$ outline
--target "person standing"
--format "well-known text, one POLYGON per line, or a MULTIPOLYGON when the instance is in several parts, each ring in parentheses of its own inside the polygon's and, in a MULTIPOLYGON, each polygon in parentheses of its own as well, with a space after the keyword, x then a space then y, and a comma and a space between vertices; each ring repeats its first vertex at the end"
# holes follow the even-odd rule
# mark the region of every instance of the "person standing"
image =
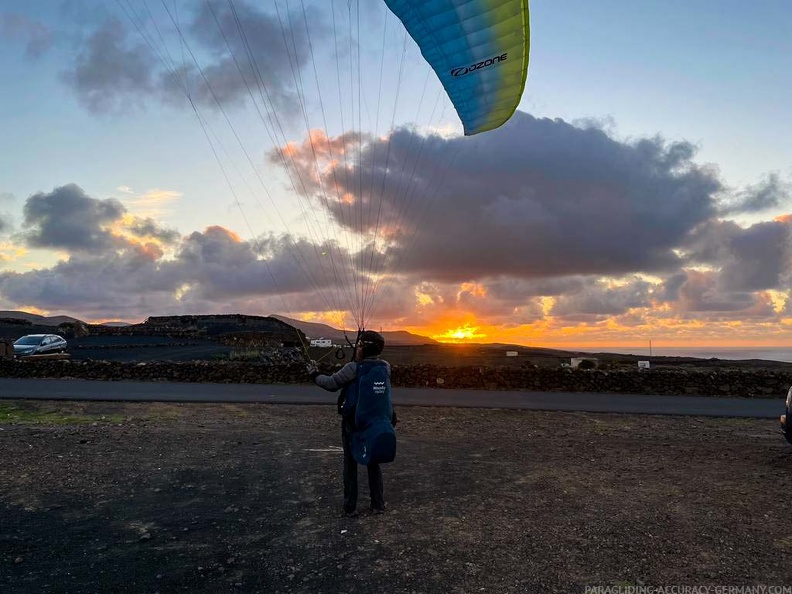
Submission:
MULTIPOLYGON (((380 333, 367 330, 361 332, 356 343, 353 360, 331 375, 319 374, 315 361, 309 364, 307 370, 311 378, 319 387, 332 392, 341 391, 337 401, 338 411, 341 416, 341 431, 343 454, 344 513, 349 517, 357 517, 358 483, 358 462, 355 458, 355 439, 362 428, 358 426, 358 401, 367 401, 369 407, 373 401, 376 409, 380 411, 388 410, 390 425, 395 428, 397 421, 395 412, 390 401, 390 363, 379 358, 386 342, 380 333), (368 382, 361 380, 371 369, 375 369, 382 381, 368 382)), ((377 460, 366 462, 371 503, 370 510, 372 514, 381 514, 385 512, 384 490, 381 465, 377 460)), ((395 456, 395 433, 393 445, 395 456)))

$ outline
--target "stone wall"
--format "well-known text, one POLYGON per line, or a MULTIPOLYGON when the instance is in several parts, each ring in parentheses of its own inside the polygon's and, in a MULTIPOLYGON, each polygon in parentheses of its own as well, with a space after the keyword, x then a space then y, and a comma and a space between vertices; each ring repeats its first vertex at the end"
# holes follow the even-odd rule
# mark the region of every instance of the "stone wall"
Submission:
MULTIPOLYGON (((600 392, 636 394, 727 396, 759 398, 783 398, 792 384, 792 373, 767 369, 745 370, 724 368, 716 370, 664 369, 618 371, 526 368, 445 367, 425 365, 421 366, 394 366, 392 377, 394 387, 429 387, 443 389, 474 389, 575 392, 600 392)), ((22 359, 7 361, 0 360, 0 377, 33 378, 68 378, 102 380, 159 381, 230 383, 308 383, 303 364, 269 365, 244 362, 127 363, 104 361, 43 360, 22 359)), ((322 366, 321 372, 329 373, 338 367, 322 366)))

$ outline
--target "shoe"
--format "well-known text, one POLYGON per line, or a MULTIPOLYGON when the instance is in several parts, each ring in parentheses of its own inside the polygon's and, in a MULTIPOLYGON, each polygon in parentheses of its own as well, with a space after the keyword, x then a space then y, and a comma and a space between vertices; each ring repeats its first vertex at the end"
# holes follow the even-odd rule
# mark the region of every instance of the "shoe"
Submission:
POLYGON ((372 505, 370 508, 370 513, 373 515, 380 515, 385 513, 385 506, 380 507, 376 507, 372 505))
POLYGON ((348 511, 344 510, 346 511, 344 513, 347 518, 356 518, 359 516, 359 512, 356 510, 348 511))

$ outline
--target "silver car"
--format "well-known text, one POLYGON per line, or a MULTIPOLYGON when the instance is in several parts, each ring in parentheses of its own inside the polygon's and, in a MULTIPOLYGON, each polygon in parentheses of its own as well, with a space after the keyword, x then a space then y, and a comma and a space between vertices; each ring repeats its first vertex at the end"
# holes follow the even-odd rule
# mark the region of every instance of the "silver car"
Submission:
POLYGON ((13 343, 14 357, 67 352, 67 341, 60 336, 52 334, 34 334, 23 336, 13 343))

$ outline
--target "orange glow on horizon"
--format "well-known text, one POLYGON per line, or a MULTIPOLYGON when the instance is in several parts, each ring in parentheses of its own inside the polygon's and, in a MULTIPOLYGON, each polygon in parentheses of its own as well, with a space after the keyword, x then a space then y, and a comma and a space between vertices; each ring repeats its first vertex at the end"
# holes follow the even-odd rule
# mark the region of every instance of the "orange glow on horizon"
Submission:
POLYGON ((454 329, 448 329, 445 333, 432 335, 432 338, 441 342, 448 342, 453 343, 474 341, 474 339, 487 338, 486 334, 478 332, 479 328, 472 326, 469 323, 454 329))
POLYGON ((744 321, 738 324, 733 320, 714 322, 681 319, 656 321, 655 323, 631 327, 619 324, 615 319, 598 323, 563 326, 556 320, 547 318, 520 325, 487 324, 481 321, 463 323, 458 319, 447 319, 428 325, 411 325, 405 321, 397 325, 383 325, 383 330, 403 330, 447 344, 488 344, 497 343, 536 348, 594 351, 601 349, 620 349, 639 352, 647 351, 650 340, 654 349, 687 347, 698 348, 719 348, 792 347, 792 318, 783 318, 780 322, 749 324, 744 321))
POLYGON ((36 315, 47 317, 51 315, 50 310, 45 310, 35 306, 31 305, 19 305, 14 311, 20 311, 36 315))

